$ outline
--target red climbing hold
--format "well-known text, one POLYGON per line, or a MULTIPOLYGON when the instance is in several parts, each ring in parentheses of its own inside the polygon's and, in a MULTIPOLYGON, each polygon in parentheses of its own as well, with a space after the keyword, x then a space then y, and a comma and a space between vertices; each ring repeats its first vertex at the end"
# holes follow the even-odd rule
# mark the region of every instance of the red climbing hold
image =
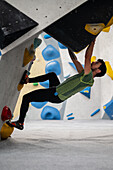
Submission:
POLYGON ((8 120, 12 118, 12 114, 10 108, 8 106, 4 106, 3 110, 2 111, 1 117, 2 121, 8 120))

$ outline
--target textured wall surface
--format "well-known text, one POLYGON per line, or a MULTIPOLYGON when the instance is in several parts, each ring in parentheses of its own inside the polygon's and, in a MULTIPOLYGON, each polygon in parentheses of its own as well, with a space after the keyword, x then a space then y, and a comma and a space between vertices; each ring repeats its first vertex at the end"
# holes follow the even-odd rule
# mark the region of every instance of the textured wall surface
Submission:
MULTIPOLYGON (((85 1, 76 1, 76 4, 73 0, 70 3, 66 1, 62 1, 58 3, 58 1, 52 2, 54 1, 49 1, 50 5, 49 4, 47 9, 46 1, 40 2, 38 7, 37 5, 37 1, 22 1, 18 3, 12 0, 6 0, 15 6, 30 17, 39 23, 39 26, 35 28, 29 32, 4 49, 2 51, 2 56, 0 62, 0 75, 1 73, 0 80, 0 107, 1 111, 4 106, 7 105, 10 107, 12 112, 14 111, 15 118, 18 116, 22 97, 22 95, 33 89, 37 89, 37 87, 33 87, 32 85, 26 86, 25 92, 24 89, 20 96, 19 101, 19 105, 16 104, 19 94, 17 90, 17 86, 25 69, 29 66, 22 67, 24 51, 27 46, 28 49, 33 42, 35 37, 39 35, 45 27, 67 13, 71 10, 85 1), (28 8, 25 7, 26 2, 28 3, 28 8), (44 5, 45 10, 41 10, 44 5), (58 7, 58 11, 54 10, 58 7)), ((108 118, 103 108, 103 106, 111 100, 113 96, 113 91, 112 84, 113 86, 113 81, 107 74, 102 78, 96 78, 94 85, 91 89, 91 94, 90 99, 83 95, 84 94, 79 93, 69 99, 61 105, 49 104, 60 110, 61 115, 62 119, 67 119, 67 114, 73 113, 74 119, 95 119, 108 118), (100 111, 93 117, 90 116, 95 110, 100 109, 100 111)), ((101 32, 96 41, 94 52, 92 56, 96 56, 97 59, 101 58, 105 61, 108 61, 113 69, 112 47, 113 37, 112 39, 113 29, 112 25, 109 32, 101 32)), ((43 50, 47 45, 52 44, 58 50, 60 54, 60 58, 56 59, 59 61, 61 68, 61 73, 59 76, 61 82, 65 80, 68 77, 78 73, 77 71, 70 66, 69 63, 71 61, 68 54, 67 49, 61 49, 57 41, 51 38, 51 40, 44 40, 43 33, 42 35, 43 43, 38 54, 39 56, 43 50)), ((32 72, 30 76, 36 76, 45 73, 45 67, 47 63, 43 60, 41 55, 38 62, 40 66, 36 66, 41 71, 37 73, 37 69, 34 68, 35 71, 32 72)), ((38 121, 40 118, 41 111, 42 110, 38 111, 31 106, 29 110, 30 113, 27 119, 31 118, 35 119, 35 115, 38 121), (32 112, 36 113, 32 116, 32 112)), ((84 57, 86 48, 76 55, 83 65, 84 63, 84 57)), ((3 122, 0 120, 0 128, 3 122)), ((38 88, 43 87, 39 85, 38 88)))
MULTIPOLYGON (((38 26, 27 33, 6 47, 2 50, 2 56, 0 62, 0 75, 1 73, 0 80, 0 95, 1 93, 0 102, 0 109, 2 113, 2 108, 6 105, 10 108, 13 113, 19 94, 17 90, 17 86, 25 69, 27 69, 27 66, 23 68, 22 66, 25 47, 29 49, 31 45, 34 41, 34 38, 38 37, 39 34, 44 28, 69 12, 74 8, 75 8, 84 2, 86 2, 84 0, 78 1, 79 0, 75 1, 74 0, 70 3, 67 1, 39 1, 37 2, 36 0, 32 1, 19 1, 14 1, 10 0, 6 1, 8 2, 12 5, 13 5, 25 14, 39 23, 39 26, 38 26), (26 7, 27 4, 27 9, 26 7)), ((3 122, 0 121, 0 126, 1 128, 3 122)))
MULTIPOLYGON (((13 113, 18 97, 19 93, 17 89, 18 84, 20 80, 25 69, 27 69, 28 65, 24 67, 22 67, 23 61, 24 52, 25 48, 27 48, 29 49, 31 44, 34 42, 34 39, 30 39, 30 40, 23 43, 12 50, 9 51, 3 54, 0 61, 0 74, 1 72, 0 79, 0 112, 2 112, 2 108, 6 105, 10 108, 13 113)), ((0 120, 0 127, 2 122, 0 120)))
POLYGON ((46 0, 26 0, 17 1, 13 0, 7 0, 8 4, 9 3, 21 11, 28 16, 40 24, 32 30, 31 31, 20 38, 19 37, 19 41, 16 41, 16 45, 13 42, 8 48, 7 46, 7 50, 9 50, 13 48, 18 44, 20 44, 24 41, 30 38, 38 32, 40 32, 45 28, 55 21, 63 16, 69 12, 83 3, 87 1, 85 0, 70 0, 72 1, 66 0, 46 0), (27 9, 26 7, 27 5, 27 9))

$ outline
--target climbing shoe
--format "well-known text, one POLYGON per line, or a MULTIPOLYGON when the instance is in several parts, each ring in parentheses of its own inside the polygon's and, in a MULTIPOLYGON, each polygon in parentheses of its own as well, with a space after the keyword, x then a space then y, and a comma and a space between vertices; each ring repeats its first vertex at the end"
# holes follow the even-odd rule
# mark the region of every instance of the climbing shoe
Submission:
POLYGON ((28 77, 28 72, 29 71, 25 70, 22 77, 20 81, 20 84, 27 84, 26 81, 26 80, 28 77))
POLYGON ((24 124, 20 123, 19 122, 19 121, 12 122, 8 121, 7 122, 6 121, 7 125, 11 126, 9 127, 14 127, 20 130, 23 130, 24 128, 24 124))

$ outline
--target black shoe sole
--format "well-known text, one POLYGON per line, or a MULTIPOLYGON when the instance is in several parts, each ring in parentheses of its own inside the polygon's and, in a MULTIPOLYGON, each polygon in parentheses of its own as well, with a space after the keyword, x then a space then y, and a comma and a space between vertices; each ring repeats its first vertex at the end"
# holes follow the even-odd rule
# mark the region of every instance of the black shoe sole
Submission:
POLYGON ((7 122, 5 123, 11 127, 18 128, 16 129, 22 130, 25 128, 22 126, 20 127, 12 125, 8 120, 7 122))

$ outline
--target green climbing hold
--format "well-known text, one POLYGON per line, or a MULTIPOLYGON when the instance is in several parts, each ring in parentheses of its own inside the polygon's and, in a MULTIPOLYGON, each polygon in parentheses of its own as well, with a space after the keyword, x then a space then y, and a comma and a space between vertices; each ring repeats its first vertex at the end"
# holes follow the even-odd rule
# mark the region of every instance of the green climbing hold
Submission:
POLYGON ((34 86, 38 86, 38 83, 33 83, 34 86))
POLYGON ((35 38, 34 41, 34 49, 36 49, 42 42, 43 41, 39 38, 35 38))

